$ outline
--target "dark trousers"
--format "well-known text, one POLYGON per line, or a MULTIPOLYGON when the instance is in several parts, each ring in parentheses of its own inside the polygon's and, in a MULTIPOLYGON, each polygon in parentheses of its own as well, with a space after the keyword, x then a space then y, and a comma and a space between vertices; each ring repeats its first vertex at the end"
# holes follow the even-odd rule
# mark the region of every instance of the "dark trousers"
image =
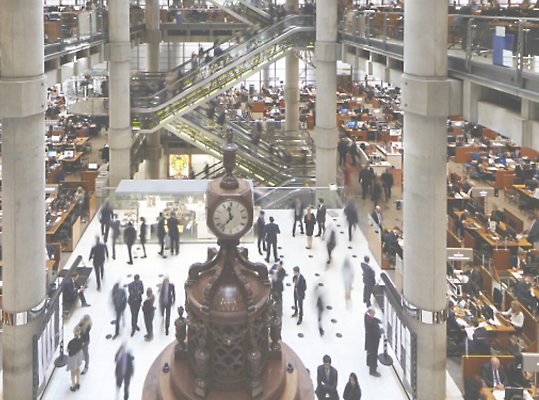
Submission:
POLYGON ((295 295, 294 295, 295 311, 299 316, 300 319, 304 318, 303 317, 303 299, 301 298, 299 298, 295 295))
POLYGON ((104 267, 103 262, 100 262, 98 263, 94 261, 94 270, 96 275, 97 289, 100 290, 101 286, 101 280, 103 279, 104 273, 104 267))
POLYGON ((116 324, 115 330, 115 334, 117 335, 119 334, 120 326, 122 318, 123 310, 116 310, 116 321, 115 326, 116 324))
POLYGON ((170 320, 171 304, 167 306, 164 306, 162 310, 161 311, 162 316, 166 317, 165 318, 165 329, 169 330, 168 329, 170 325, 170 320))
POLYGON ((334 248, 334 247, 329 246, 327 247, 328 255, 328 262, 331 261, 331 255, 334 248))
POLYGON ((370 284, 364 284, 363 297, 363 302, 366 303, 367 307, 371 306, 371 297, 373 290, 374 285, 370 284))
POLYGON ((342 164, 346 165, 346 162, 347 154, 341 154, 340 152, 339 157, 339 165, 344 165, 342 164))
POLYGON ((160 250, 160 254, 163 255, 164 255, 165 239, 166 236, 162 236, 164 237, 159 237, 160 250))
POLYGON ((124 400, 127 400, 129 397, 129 387, 130 383, 131 375, 124 376, 126 377, 117 376, 117 385, 118 389, 120 389, 122 385, 122 381, 124 385, 124 400))
POLYGON ((370 373, 372 373, 376 372, 378 360, 378 346, 379 342, 375 344, 377 345, 376 346, 372 346, 372 348, 368 348, 367 351, 367 366, 369 366, 370 373))
POLYGON ((302 235, 304 233, 304 229, 303 225, 302 216, 299 216, 295 214, 294 219, 293 229, 292 231, 294 236, 295 234, 297 224, 298 220, 300 223, 300 227, 302 235))
POLYGON ((152 312, 153 313, 148 313, 144 314, 144 320, 146 328, 147 333, 147 337, 148 339, 152 339, 153 337, 153 323, 154 313, 152 312))
POLYGON ((369 190, 369 184, 367 183, 361 183, 362 191, 362 199, 364 199, 365 200, 369 190))
POLYGON ((115 259, 116 257, 116 255, 115 248, 118 237, 114 235, 113 234, 112 241, 112 258, 115 259))
POLYGON ((101 223, 101 232, 103 236, 104 243, 108 242, 107 241, 110 227, 110 225, 107 221, 107 223, 101 223))
POLYGON ((127 244, 128 253, 129 257, 129 263, 131 263, 132 265, 133 261, 132 254, 132 250, 133 244, 127 244))
POLYGON ((175 254, 174 253, 178 254, 179 252, 179 235, 171 235, 170 238, 171 245, 170 243, 171 254, 175 254))
POLYGON ((257 244, 259 253, 261 253, 263 251, 266 251, 266 243, 264 239, 264 236, 259 235, 258 237, 257 244), (260 245, 262 243, 262 251, 261 249, 260 245))
POLYGON ((338 400, 339 398, 338 394, 335 388, 331 387, 328 387, 321 385, 317 387, 316 391, 316 395, 318 400, 338 400))
POLYGON ((141 302, 133 302, 129 304, 131 305, 130 306, 132 318, 131 324, 132 328, 133 331, 137 329, 138 323, 138 317, 141 304, 141 302))
POLYGON ((88 369, 89 365, 89 342, 87 342, 83 344, 82 348, 84 356, 85 364, 85 365, 84 369, 88 369))
POLYGON ((349 224, 348 232, 349 234, 349 241, 352 241, 352 234, 354 226, 354 224, 349 224))
POLYGON ((87 304, 87 302, 85 298, 84 292, 82 291, 80 291, 77 296, 81 301, 82 306, 83 305, 87 304))
POLYGON ((325 221, 318 221, 318 231, 317 236, 318 236, 322 235, 325 231, 325 221))
POLYGON ((267 242, 267 254, 266 258, 267 262, 269 262, 271 251, 272 246, 273 248, 273 255, 274 253, 275 262, 279 261, 278 260, 277 247, 277 243, 275 242, 267 242))
POLYGON ((391 186, 385 185, 384 184, 384 189, 386 197, 386 199, 387 201, 390 197, 391 199, 391 186))

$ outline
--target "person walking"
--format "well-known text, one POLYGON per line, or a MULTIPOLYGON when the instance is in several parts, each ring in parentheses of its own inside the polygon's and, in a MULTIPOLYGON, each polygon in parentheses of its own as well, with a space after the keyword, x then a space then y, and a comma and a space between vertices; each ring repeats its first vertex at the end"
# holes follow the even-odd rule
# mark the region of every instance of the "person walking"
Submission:
POLYGON ((295 266, 293 269, 294 274, 293 278, 294 290, 294 297, 295 311, 292 317, 299 316, 297 324, 298 325, 302 324, 303 314, 303 301, 305 297, 305 294, 307 287, 305 278, 300 274, 300 270, 298 266, 295 266))
POLYGON ((259 254, 262 255, 262 251, 266 252, 265 231, 265 219, 264 221, 265 212, 261 210, 257 221, 257 232, 258 236, 257 241, 257 245, 259 254), (262 244, 263 250, 261 250, 261 246, 260 248, 261 242, 262 244))
POLYGON ((330 227, 328 239, 327 244, 328 259, 327 263, 328 265, 330 264, 332 260, 331 256, 333 251, 336 246, 336 235, 334 227, 330 227))
POLYGON ((101 228, 101 233, 103 236, 104 243, 106 243, 107 242, 110 225, 110 220, 111 222, 113 214, 113 210, 110 207, 108 200, 106 200, 101 210, 100 218, 101 228))
POLYGON ((346 257, 342 268, 344 286, 345 290, 345 296, 346 308, 348 309, 350 305, 351 297, 351 293, 354 276, 354 272, 349 257, 346 257))
POLYGON ((296 199, 292 206, 294 210, 294 220, 292 232, 293 233, 293 237, 296 237, 295 236, 296 227, 298 220, 300 224, 301 234, 304 234, 303 222, 304 206, 300 198, 296 198, 296 199))
POLYGON ((349 377, 349 380, 345 387, 345 389, 343 395, 343 400, 361 400, 361 396, 362 394, 361 389, 358 382, 357 376, 355 373, 351 373, 349 377))
POLYGON ((319 237, 325 232, 326 212, 326 208, 324 204, 324 200, 321 198, 318 199, 319 205, 318 203, 317 213, 316 217, 318 225, 318 232, 316 236, 319 237))
POLYGON ((265 236, 267 249, 266 262, 270 262, 270 257, 272 246, 273 248, 273 253, 275 262, 279 260, 277 252, 277 234, 280 234, 280 230, 278 225, 274 223, 274 218, 270 216, 269 219, 269 223, 265 227, 265 236))
POLYGON ((141 223, 140 228, 139 237, 142 249, 143 249, 143 256, 140 258, 147 258, 147 256, 145 246, 147 238, 147 227, 144 216, 140 218, 141 223))
POLYGON ((305 229, 306 234, 307 238, 307 249, 311 249, 312 245, 314 230, 316 223, 316 219, 314 215, 310 206, 309 206, 306 213, 304 217, 305 229))
POLYGON ((387 168, 385 172, 381 174, 381 180, 383 184, 384 192, 385 190, 386 201, 390 199, 391 197, 391 189, 394 183, 394 179, 392 174, 391 173, 389 168, 387 168))
POLYGON ((99 242, 101 241, 98 235, 96 238, 96 244, 92 248, 89 257, 89 261, 93 259, 94 270, 96 275, 97 289, 99 292, 101 289, 101 282, 104 276, 104 264, 105 260, 109 258, 107 246, 103 243, 99 242))
POLYGON ((129 388, 130 382, 134 372, 134 358, 126 349, 126 343, 124 342, 119 349, 115 356, 116 367, 115 370, 117 391, 116 394, 116 399, 123 383, 124 386, 124 400, 128 400, 129 396, 129 388))
POLYGON ((363 294, 363 301, 367 307, 371 307, 371 296, 376 282, 375 273, 374 269, 369 265, 370 260, 369 256, 364 256, 364 262, 361 263, 361 267, 363 272, 363 281, 364 285, 363 294))
POLYGON ((347 138, 342 138, 339 142, 337 148, 339 155, 339 166, 344 165, 346 165, 346 160, 348 152, 347 138))
POLYGON ((151 288, 147 288, 147 293, 146 291, 147 298, 144 302, 142 307, 145 324, 147 333, 145 336, 145 341, 151 341, 153 338, 153 321, 155 313, 155 308, 154 304, 155 298, 153 295, 153 292, 151 288))
POLYGON ((370 184, 371 186, 372 177, 371 173, 365 165, 361 165, 361 169, 359 173, 359 183, 361 184, 362 190, 362 199, 365 200, 369 190, 370 184))
POLYGON ((382 187, 375 174, 373 180, 372 195, 372 199, 374 203, 375 208, 380 200, 382 193, 382 187))
POLYGON ((357 210, 354 204, 351 200, 349 200, 343 211, 346 217, 348 222, 348 226, 349 240, 351 243, 352 239, 352 233, 354 228, 358 223, 359 222, 357 210))
POLYGON ((172 212, 170 217, 167 221, 168 232, 170 239, 170 245, 171 255, 174 255, 174 251, 178 256, 179 252, 179 243, 180 237, 179 226, 179 222, 174 212, 172 212))
POLYGON ((171 307, 175 300, 175 289, 174 284, 170 283, 168 278, 165 278, 162 284, 160 289, 159 302, 161 314, 165 319, 165 332, 167 336, 169 334, 170 318, 171 307))
POLYGON ((323 328, 322 321, 322 319, 325 308, 324 297, 323 299, 322 291, 318 285, 316 286, 315 287, 315 294, 317 299, 316 302, 316 306, 318 314, 318 320, 319 332, 320 336, 323 336, 325 332, 323 328))
POLYGON ((89 315, 86 313, 80 321, 78 325, 81 331, 82 349, 84 357, 85 364, 84 368, 80 375, 84 375, 88 371, 89 365, 89 350, 90 336, 90 332, 92 325, 92 321, 89 315))
POLYGON ((161 211, 159 214, 157 228, 157 234, 159 242, 160 248, 160 252, 158 252, 159 255, 164 256, 165 242, 166 235, 167 235, 165 227, 166 220, 161 211))
POLYGON ((117 215, 113 213, 113 218, 111 222, 110 223, 110 227, 112 230, 112 257, 114 261, 116 259, 116 255, 115 248, 117 241, 120 236, 121 232, 121 222, 117 219, 117 215))
POLYGON ((119 283, 116 283, 113 288, 112 292, 112 296, 113 304, 115 311, 116 315, 115 330, 115 334, 113 337, 114 340, 119 335, 121 320, 122 322, 122 316, 126 306, 127 301, 126 300, 126 296, 124 288, 120 287, 119 283))
POLYGON ((142 296, 144 292, 144 287, 143 283, 140 279, 140 275, 136 274, 133 282, 129 283, 128 288, 129 297, 128 298, 128 303, 130 307, 132 317, 131 326, 132 327, 131 334, 132 338, 137 330, 138 332, 140 329, 138 325, 138 316, 140 308, 142 301, 142 296))
POLYGON ((124 241, 126 245, 128 250, 129 260, 126 264, 133 265, 132 248, 136 240, 136 230, 134 227, 132 222, 129 222, 127 227, 124 231, 124 241))
POLYGON ((338 379, 338 373, 336 369, 331 366, 331 357, 328 355, 324 355, 323 360, 323 364, 317 367, 317 387, 315 392, 318 400, 338 400, 339 398, 337 391, 338 379))
POLYGON ((375 317, 375 311, 374 307, 370 306, 364 316, 365 334, 365 349, 367 353, 367 365, 369 368, 369 374, 376 377, 380 377, 380 373, 377 372, 378 354, 379 341, 383 330, 380 326, 381 321, 375 317))
POLYGON ((82 350, 83 344, 81 337, 81 330, 79 326, 76 326, 73 331, 74 337, 68 344, 67 348, 68 350, 68 357, 66 366, 66 370, 71 372, 71 379, 72 385, 70 389, 73 393, 80 388, 80 367, 84 358, 84 355, 82 350))
POLYGON ((273 298, 277 305, 279 312, 279 316, 282 316, 282 295, 284 288, 283 282, 285 275, 286 277, 286 272, 283 267, 283 261, 279 259, 279 262, 275 264, 271 267, 270 272, 272 275, 272 284, 271 293, 273 298))

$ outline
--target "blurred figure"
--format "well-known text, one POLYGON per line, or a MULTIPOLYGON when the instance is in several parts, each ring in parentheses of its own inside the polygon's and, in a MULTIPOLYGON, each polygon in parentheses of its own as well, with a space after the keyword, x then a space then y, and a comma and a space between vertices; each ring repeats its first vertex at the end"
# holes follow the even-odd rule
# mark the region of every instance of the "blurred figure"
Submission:
POLYGON ((123 382, 124 388, 124 400, 128 400, 129 396, 129 387, 131 378, 134 372, 134 364, 133 362, 134 358, 126 349, 126 343, 124 342, 119 349, 115 356, 116 367, 115 372, 117 389, 116 394, 116 398, 118 398, 119 392, 123 382))
POLYGON ((160 247, 160 252, 158 252, 159 255, 164 256, 165 240, 167 234, 166 231, 165 226, 166 220, 162 212, 159 213, 157 228, 157 234, 160 247))
POLYGON ((264 219, 265 213, 264 211, 260 211, 260 213, 259 217, 257 221, 257 235, 258 233, 257 241, 257 245, 259 254, 261 255, 263 254, 260 245, 262 242, 263 251, 266 251, 265 232, 265 221, 264 219))
POLYGON ((80 375, 84 375, 88 371, 89 365, 89 351, 90 335, 90 331, 92 326, 92 322, 90 317, 87 313, 80 321, 78 325, 81 331, 82 348, 84 357, 85 364, 84 368, 80 375))
POLYGON ((162 317, 164 317, 165 327, 165 332, 167 336, 169 334, 170 318, 171 305, 175 302, 175 289, 174 284, 170 283, 168 277, 164 279, 162 284, 160 288, 159 301, 160 309, 162 317))
POLYGON ((145 341, 151 341, 153 338, 153 321, 155 313, 155 308, 154 304, 155 298, 153 295, 153 292, 151 288, 147 288, 147 293, 146 291, 147 298, 144 302, 142 307, 145 324, 147 332, 145 336, 145 341))
POLYGON ((130 307, 132 317, 131 326, 132 327, 131 336, 134 336, 135 332, 140 330, 138 323, 138 316, 140 308, 142 301, 142 296, 144 292, 144 287, 143 283, 140 279, 139 274, 135 274, 133 282, 129 283, 128 288, 129 297, 128 298, 128 303, 130 307))
POLYGON ((312 245, 314 230, 316 223, 316 219, 313 213, 312 212, 312 208, 309 206, 306 213, 304 217, 305 229, 306 234, 307 238, 307 249, 311 249, 312 245))
POLYGON ((347 309, 349 308, 351 295, 352 286, 354 277, 354 272, 348 255, 345 259, 342 269, 344 286, 345 290, 345 300, 347 309))
POLYGON ((324 335, 324 331, 322 321, 323 313, 325 308, 325 304, 323 296, 322 291, 318 285, 315 286, 316 306, 318 314, 318 324, 320 337, 324 335))
POLYGON ((381 175, 381 180, 383 184, 384 192, 385 190, 386 201, 390 199, 391 197, 391 189, 394 183, 394 179, 392 173, 391 175, 390 170, 388 167, 385 172, 381 175))
POLYGON ((278 263, 273 265, 270 271, 272 275, 272 286, 271 291, 273 299, 276 301, 279 312, 279 316, 282 316, 282 293, 284 289, 283 281, 285 276, 286 276, 286 272, 283 267, 283 262, 281 259, 278 263))
POLYGON ((333 251, 336 246, 336 235, 335 230, 332 225, 331 227, 330 225, 327 235, 328 233, 327 245, 328 259, 327 264, 329 265, 330 264, 332 260, 331 256, 333 251))
POLYGON ((113 213, 113 218, 111 222, 110 221, 110 226, 112 229, 112 257, 115 261, 116 258, 115 247, 117 240, 121 233, 121 222, 117 219, 117 215, 113 213))
POLYGON ((126 245, 128 250, 129 260, 127 263, 130 265, 133 265, 132 248, 136 240, 136 230, 134 227, 132 222, 130 221, 128 224, 127 228, 123 231, 124 237, 124 241, 126 245))
POLYGON ((179 253, 180 234, 179 229, 179 222, 174 212, 172 212, 170 217, 167 221, 168 232, 170 239, 170 245, 171 255, 174 255, 174 252, 177 256, 179 253))
POLYGON ((357 210, 355 206, 351 200, 349 200, 343 211, 347 219, 348 223, 349 242, 350 241, 352 241, 352 235, 353 229, 358 223, 358 217, 357 210))
POLYGON ((316 236, 319 237, 325 232, 326 212, 326 208, 324 204, 324 200, 321 198, 319 198, 319 204, 317 209, 317 213, 316 217, 318 225, 318 232, 316 236))
POLYGON ((293 232, 293 237, 295 237, 296 226, 298 221, 299 221, 301 232, 301 234, 305 234, 304 233, 303 221, 304 207, 303 203, 300 198, 296 198, 295 202, 291 205, 294 210, 294 220, 292 234, 293 232))
POLYGON ((106 245, 100 242, 99 236, 96 236, 96 244, 92 248, 89 257, 89 261, 93 259, 93 263, 96 276, 97 286, 97 290, 100 291, 101 289, 101 281, 104 275, 104 264, 105 260, 109 258, 108 251, 106 245))
POLYGON ((108 238, 109 229, 109 225, 113 215, 113 210, 110 208, 108 200, 106 200, 101 210, 100 218, 101 228, 101 233, 103 236, 104 243, 106 243, 108 238))
POLYGON ((120 283, 116 283, 113 288, 112 293, 112 299, 115 312, 116 313, 115 334, 112 339, 115 339, 119 334, 120 326, 122 318, 123 313, 125 309, 127 302, 125 291, 123 287, 120 287, 120 283))
POLYGON ((145 247, 147 231, 147 227, 144 216, 140 218, 141 223, 140 228, 139 237, 142 249, 143 249, 143 256, 140 258, 147 258, 146 250, 145 247))

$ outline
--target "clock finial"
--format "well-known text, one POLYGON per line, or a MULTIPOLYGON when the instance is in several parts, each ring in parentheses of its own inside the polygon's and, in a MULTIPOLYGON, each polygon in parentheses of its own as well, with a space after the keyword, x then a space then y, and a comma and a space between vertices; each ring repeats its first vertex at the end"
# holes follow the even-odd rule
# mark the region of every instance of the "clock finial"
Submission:
POLYGON ((226 171, 226 175, 222 179, 220 183, 220 187, 226 189, 234 189, 238 188, 239 184, 237 178, 233 175, 233 171, 236 165, 235 158, 238 147, 233 141, 233 137, 234 135, 232 129, 229 129, 226 134, 227 142, 222 145, 221 148, 223 152, 223 161, 224 167, 226 171))

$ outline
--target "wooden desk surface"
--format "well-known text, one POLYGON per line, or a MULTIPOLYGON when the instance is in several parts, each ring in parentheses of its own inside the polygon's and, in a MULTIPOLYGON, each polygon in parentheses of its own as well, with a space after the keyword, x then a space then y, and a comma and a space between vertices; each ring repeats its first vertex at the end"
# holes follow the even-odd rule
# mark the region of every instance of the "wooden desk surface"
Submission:
POLYGON ((522 194, 530 199, 534 197, 534 193, 524 185, 514 185, 513 187, 521 194, 522 194))
POLYGON ((47 242, 51 242, 52 236, 56 233, 58 229, 62 224, 70 213, 71 213, 75 206, 75 203, 71 203, 67 211, 62 213, 60 216, 61 219, 53 225, 52 224, 51 230, 47 229, 46 234, 47 242))
POLYGON ((76 152, 75 157, 73 158, 62 158, 58 159, 59 161, 64 162, 74 163, 78 161, 79 161, 80 157, 85 153, 82 152, 76 152))
MULTIPOLYGON (((505 391, 501 391, 496 389, 491 388, 487 388, 483 390, 486 395, 486 400, 504 400, 505 398, 505 391)), ((533 399, 533 388, 526 388, 526 390, 529 396, 528 397, 525 393, 524 397, 524 400, 528 400, 533 399)))

